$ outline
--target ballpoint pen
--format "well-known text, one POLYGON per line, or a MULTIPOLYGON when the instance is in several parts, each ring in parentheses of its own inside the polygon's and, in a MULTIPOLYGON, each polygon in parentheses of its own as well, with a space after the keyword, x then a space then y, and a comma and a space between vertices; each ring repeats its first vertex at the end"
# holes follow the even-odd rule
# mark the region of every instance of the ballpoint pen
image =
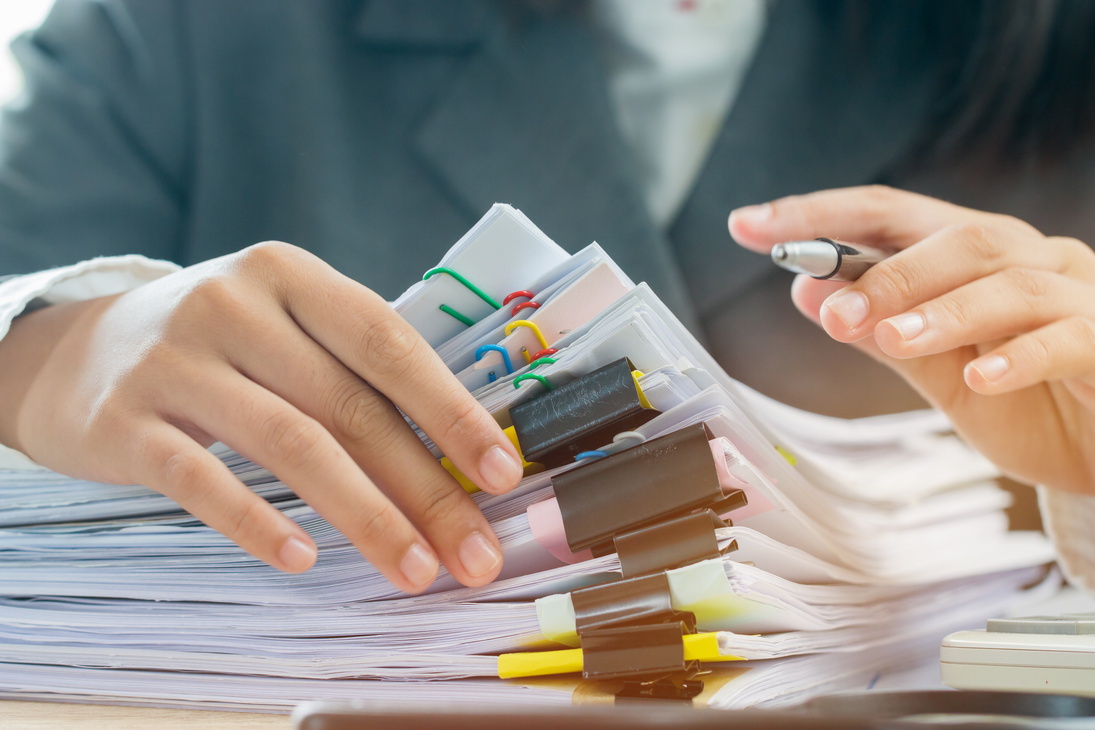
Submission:
POLYGON ((815 278, 839 281, 853 281, 859 278, 867 269, 891 255, 892 252, 865 246, 853 245, 827 238, 820 238, 810 241, 795 241, 776 244, 771 251, 772 261, 779 266, 792 272, 807 274, 815 278))

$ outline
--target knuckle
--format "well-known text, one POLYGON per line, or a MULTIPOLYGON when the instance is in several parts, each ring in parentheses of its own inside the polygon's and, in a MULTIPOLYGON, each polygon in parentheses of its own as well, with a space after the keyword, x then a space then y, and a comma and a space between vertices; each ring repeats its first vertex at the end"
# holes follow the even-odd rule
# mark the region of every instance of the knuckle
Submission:
POLYGON ((1070 237, 1051 237, 1048 240, 1062 248, 1066 254, 1070 254, 1079 257, 1090 257, 1095 253, 1090 246, 1076 238, 1070 237))
POLYGON ((300 278, 308 254, 298 247, 279 241, 266 241, 247 247, 236 254, 235 268, 242 274, 274 291, 281 291, 285 286, 285 282, 300 278))
POLYGON ((263 445, 267 453, 280 462, 300 468, 305 468, 318 462, 323 441, 322 430, 316 422, 306 416, 290 412, 280 412, 268 418, 261 430, 263 445))
POLYGON ((1003 249, 996 237, 992 235, 986 226, 973 223, 964 223, 951 226, 949 232, 952 238, 975 258, 990 263, 1002 257, 1004 253, 1003 249))
POLYGON ((377 424, 381 422, 386 404, 378 394, 356 382, 350 380, 335 388, 330 398, 329 417, 337 438, 341 441, 351 443, 359 443, 365 441, 378 432, 377 424))
POLYGON ((263 520, 263 503, 257 499, 248 499, 244 509, 237 514, 232 521, 230 526, 223 530, 224 535, 235 542, 244 536, 257 534, 261 532, 261 524, 263 520))
POLYGON ((193 283, 183 298, 179 316, 187 318, 195 310, 206 316, 223 316, 227 313, 238 311, 241 307, 241 293, 236 285, 227 277, 220 275, 204 276, 193 283))
POLYGON ((442 403, 436 420, 438 426, 433 430, 437 432, 432 434, 436 443, 460 443, 467 446, 477 433, 481 410, 476 402, 468 398, 460 398, 454 403, 442 403))
POLYGON ((239 251, 236 257, 239 265, 245 268, 270 269, 279 269, 296 256, 298 249, 290 244, 279 241, 266 241, 251 245, 239 251))
POLYGON ((899 302, 909 302, 918 301, 924 284, 922 275, 919 269, 909 265, 897 265, 883 261, 883 264, 876 266, 873 278, 876 280, 875 285, 888 294, 889 297, 895 299, 899 302))
POLYGON ((1005 276, 1010 287, 1019 293, 1024 301, 1034 305, 1050 296, 1050 287, 1042 272, 1023 268, 1006 269, 1005 276))
POLYGON ((883 205, 891 203, 898 194, 897 190, 887 185, 881 184, 872 184, 863 186, 858 189, 869 201, 883 205))
POLYGON ((416 510, 419 518, 419 524, 425 526, 438 525, 450 520, 455 515, 461 514, 465 506, 464 501, 466 497, 462 489, 458 491, 449 484, 444 484, 430 492, 418 506, 416 510))
POLYGON ((1090 279, 1095 275, 1095 250, 1084 242, 1072 237, 1050 237, 1046 241, 1057 246, 1061 251, 1062 266, 1061 270, 1065 273, 1074 272, 1083 278, 1090 279))
POLYGON ((165 492, 170 496, 186 493, 190 497, 190 501, 202 502, 210 488, 207 480, 203 479, 203 470, 200 461, 194 455, 175 451, 165 454, 160 468, 165 492))
POLYGON ((396 379, 406 376, 412 371, 420 355, 422 344, 421 338, 405 323, 386 313, 363 324, 360 340, 360 351, 365 361, 375 373, 389 378, 396 379))
POLYGON ((1041 232, 1029 223, 1013 216, 1004 214, 989 214, 991 219, 995 224, 1005 228, 1008 228, 1020 234, 1042 236, 1041 232))
POLYGON ((1095 321, 1087 317, 1078 316, 1073 318, 1070 323, 1077 341, 1082 351, 1090 353, 1095 353, 1095 321))
POLYGON ((1044 365, 1050 362, 1052 355, 1052 348, 1045 338, 1039 334, 1030 337, 1025 344, 1024 351, 1024 355, 1028 362, 1040 365, 1044 365))
POLYGON ((969 303, 956 297, 940 297, 932 303, 932 319, 945 319, 958 324, 965 324, 972 321, 971 312, 971 308, 969 303))
POLYGON ((387 542, 385 538, 393 534, 402 517, 393 504, 385 501, 379 504, 370 504, 367 509, 361 512, 354 521, 349 531, 353 533, 351 540, 359 547, 366 544, 383 544, 387 542))
POLYGON ((109 453, 119 434, 131 433, 136 412, 124 402, 116 386, 99 397, 91 406, 82 424, 81 435, 82 447, 85 453, 109 453))

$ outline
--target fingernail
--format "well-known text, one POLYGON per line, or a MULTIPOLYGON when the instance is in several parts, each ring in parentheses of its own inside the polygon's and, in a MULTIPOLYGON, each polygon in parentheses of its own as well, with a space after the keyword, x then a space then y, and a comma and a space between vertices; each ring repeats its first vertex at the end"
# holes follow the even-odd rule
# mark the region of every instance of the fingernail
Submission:
POLYGON ((1010 364, 1006 357, 998 355, 990 355, 974 361, 967 366, 975 371, 987 382, 993 382, 999 379, 1008 371, 1010 364))
POLYGON ((849 330, 854 330, 866 320, 869 312, 869 303, 865 295, 859 292, 849 292, 838 294, 828 300, 824 304, 844 325, 849 330))
POLYGON ((493 571, 501 560, 501 555, 491 542, 480 532, 476 531, 463 540, 459 549, 459 558, 465 571, 472 577, 478 577, 493 571))
POLYGON ((496 492, 503 492, 515 486, 523 476, 523 469, 521 464, 511 453, 499 446, 495 445, 489 449, 480 462, 479 470, 481 477, 489 491, 496 492))
POLYGON ((925 328, 925 319, 921 313, 906 313, 891 318, 885 321, 895 328, 903 340, 908 341, 913 339, 922 333, 925 328))
POLYGON ((298 538, 290 536, 284 543, 279 552, 279 560, 288 572, 302 572, 311 567, 317 557, 315 548, 298 538))
POLYGON ((747 206, 732 211, 730 216, 731 222, 738 221, 750 225, 757 225, 765 223, 771 219, 773 211, 772 206, 768 203, 763 204, 747 206))
POLYGON ((438 572, 439 566, 437 558, 428 550, 419 544, 415 543, 406 551, 400 564, 400 570, 408 582, 417 587, 423 587, 432 582, 438 572))

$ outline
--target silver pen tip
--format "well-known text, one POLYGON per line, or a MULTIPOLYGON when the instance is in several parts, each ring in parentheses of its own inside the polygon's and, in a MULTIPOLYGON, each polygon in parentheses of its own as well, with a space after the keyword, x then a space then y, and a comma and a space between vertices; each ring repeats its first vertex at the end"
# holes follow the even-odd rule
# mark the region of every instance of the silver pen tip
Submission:
POLYGON ((773 261, 778 263, 787 260, 788 256, 788 252, 786 248, 783 244, 776 244, 771 251, 771 256, 773 261))

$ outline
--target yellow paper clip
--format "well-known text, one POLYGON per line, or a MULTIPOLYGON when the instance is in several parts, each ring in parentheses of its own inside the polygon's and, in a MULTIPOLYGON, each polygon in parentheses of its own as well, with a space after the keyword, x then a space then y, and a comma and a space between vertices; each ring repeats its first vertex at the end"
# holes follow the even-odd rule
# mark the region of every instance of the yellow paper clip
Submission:
MULTIPOLYGON (((525 461, 514 427, 510 426, 503 431, 516 449, 521 459, 525 475, 536 473, 544 468, 541 464, 525 461)), ((442 466, 454 477, 467 493, 471 494, 481 490, 477 486, 457 469, 447 457, 442 457, 441 462, 442 466)))
MULTIPOLYGON (((541 351, 546 350, 550 347, 538 326, 534 323, 528 320, 518 320, 508 324, 503 331, 507 337, 518 327, 526 327, 531 329, 541 346, 541 351)), ((531 361, 531 356, 527 349, 523 352, 527 362, 531 361)))

